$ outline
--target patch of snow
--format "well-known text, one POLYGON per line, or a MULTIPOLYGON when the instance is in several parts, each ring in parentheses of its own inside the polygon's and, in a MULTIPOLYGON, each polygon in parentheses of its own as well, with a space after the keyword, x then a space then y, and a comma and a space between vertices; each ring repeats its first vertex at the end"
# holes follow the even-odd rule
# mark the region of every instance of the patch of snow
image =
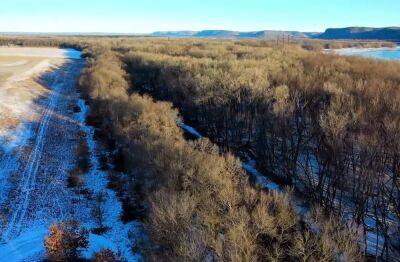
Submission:
POLYGON ((118 253, 118 248, 115 244, 115 243, 104 237, 99 235, 94 234, 90 234, 89 237, 89 245, 88 249, 83 252, 83 256, 87 259, 92 259, 95 254, 103 249, 109 249, 116 253, 117 251, 118 253))
POLYGON ((187 125, 180 121, 177 122, 177 123, 179 127, 180 127, 185 131, 189 133, 199 139, 203 137, 202 136, 197 130, 192 127, 187 125))
POLYGON ((47 228, 41 227, 36 228, 32 228, 27 232, 12 240, 3 245, 0 245, 0 260, 9 262, 26 261, 40 261, 43 256, 44 252, 44 238, 47 232, 47 228))
POLYGON ((29 125, 26 123, 20 123, 15 129, 11 130, 1 130, 0 128, 0 146, 3 151, 7 154, 12 152, 15 148, 25 146, 29 140, 33 135, 31 128, 27 126, 29 125))
POLYGON ((382 235, 378 235, 374 232, 369 231, 366 235, 367 243, 367 253, 371 255, 375 255, 378 251, 378 255, 382 249, 384 245, 385 241, 384 237, 382 235))
MULTIPOLYGON (((94 195, 101 192, 106 195, 104 206, 105 212, 104 216, 105 220, 104 225, 110 229, 101 236, 91 235, 91 247, 86 254, 87 259, 102 248, 108 248, 114 251, 118 251, 129 261, 139 261, 142 257, 138 254, 132 254, 132 247, 137 239, 141 237, 141 227, 139 222, 132 222, 125 224, 121 221, 122 205, 118 198, 113 190, 107 188, 108 180, 108 174, 100 170, 100 165, 98 157, 96 153, 99 151, 97 144, 94 138, 94 128, 86 125, 85 121, 89 108, 85 103, 83 99, 79 99, 77 104, 80 108, 80 112, 76 114, 76 120, 81 124, 82 128, 86 134, 86 141, 89 147, 91 166, 92 164, 91 171, 85 175, 85 185, 94 195), (134 239, 130 239, 132 235, 134 239)), ((97 226, 93 220, 83 225, 89 228, 94 228, 97 226)))
POLYGON ((270 190, 275 191, 281 192, 282 191, 280 186, 269 179, 258 171, 255 166, 256 166, 256 162, 254 160, 250 160, 247 162, 242 164, 243 169, 244 169, 254 177, 256 184, 258 184, 262 186, 262 187, 270 190))
POLYGON ((370 216, 368 216, 365 218, 365 222, 366 226, 370 227, 371 228, 376 228, 376 219, 370 216))

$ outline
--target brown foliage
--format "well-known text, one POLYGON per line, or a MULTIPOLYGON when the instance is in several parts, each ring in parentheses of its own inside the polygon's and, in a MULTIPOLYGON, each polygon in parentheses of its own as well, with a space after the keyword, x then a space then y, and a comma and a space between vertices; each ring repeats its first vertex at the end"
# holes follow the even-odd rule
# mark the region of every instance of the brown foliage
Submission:
POLYGON ((80 229, 77 221, 67 221, 59 224, 54 224, 50 226, 49 232, 44 241, 44 245, 46 249, 48 259, 51 261, 76 261, 79 257, 81 249, 86 249, 88 246, 88 231, 85 229, 80 229))
MULTIPOLYGON (((139 184, 148 206, 148 213, 145 224, 151 241, 143 246, 143 252, 148 260, 185 261, 195 261, 209 259, 228 261, 249 261, 271 259, 290 260, 305 259, 304 255, 298 251, 299 241, 305 237, 316 243, 315 251, 310 257, 315 260, 328 255, 334 260, 339 258, 343 252, 335 241, 332 245, 337 249, 325 251, 320 233, 309 230, 309 225, 304 227, 303 222, 293 209, 288 195, 266 193, 257 191, 250 186, 239 160, 230 154, 219 154, 220 150, 208 140, 204 139, 190 143, 184 140, 182 132, 177 125, 177 113, 169 103, 155 102, 149 97, 126 93, 125 85, 109 85, 99 81, 100 90, 92 90, 91 81, 86 81, 94 71, 89 68, 83 76, 81 83, 95 106, 94 112, 100 112, 98 106, 102 111, 104 121, 110 121, 110 135, 117 139, 118 143, 123 150, 128 169, 136 179, 139 184), (118 89, 108 91, 106 87, 118 89)), ((287 113, 293 110, 288 104, 288 88, 283 86, 275 91, 277 114, 287 113)), ((96 60, 105 58, 98 56, 92 62, 93 68, 102 63, 96 60)), ((357 244, 350 240, 347 244, 357 250, 357 244)), ((349 252, 356 258, 358 252, 349 252)))
MULTIPOLYGON (((295 186, 313 202, 324 206, 327 211, 337 215, 350 209, 352 218, 368 231, 365 221, 366 215, 378 221, 387 221, 378 230, 386 239, 386 243, 377 250, 376 256, 386 256, 399 253, 398 247, 389 243, 396 243, 397 237, 388 233, 398 231, 387 215, 397 213, 398 203, 395 199, 400 193, 396 185, 399 162, 399 144, 396 133, 400 132, 399 126, 400 68, 398 62, 388 62, 352 57, 343 57, 303 51, 292 46, 284 48, 272 48, 248 42, 208 41, 195 46, 202 51, 203 56, 195 55, 189 50, 196 44, 185 40, 168 42, 159 40, 157 48, 149 45, 145 49, 143 43, 134 43, 132 48, 125 50, 125 60, 136 90, 147 93, 158 99, 170 101, 178 108, 186 120, 194 124, 196 128, 226 151, 241 153, 247 149, 254 152, 260 167, 280 182, 295 186), (382 202, 388 209, 380 209, 382 202), (367 200, 376 204, 365 205, 367 200), (353 206, 360 206, 355 211, 353 206)), ((320 42, 327 48, 349 47, 357 44, 349 42, 320 42)), ((359 46, 378 46, 388 44, 367 42, 359 46)))

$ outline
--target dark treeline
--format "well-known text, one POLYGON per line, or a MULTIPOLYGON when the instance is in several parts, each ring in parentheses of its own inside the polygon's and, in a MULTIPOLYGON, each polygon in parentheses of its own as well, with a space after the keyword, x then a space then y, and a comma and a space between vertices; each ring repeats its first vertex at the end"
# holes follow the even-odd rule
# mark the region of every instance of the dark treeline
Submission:
MULTIPOLYGON (((42 47, 40 46, 53 47, 58 47, 73 48, 81 50, 94 45, 103 45, 111 47, 115 49, 127 51, 134 46, 135 51, 138 43, 132 44, 132 41, 139 42, 143 45, 150 43, 160 46, 162 42, 167 40, 162 38, 114 36, 115 37, 99 36, 91 36, 93 37, 80 36, 0 36, 0 46, 6 46, 10 45, 17 46, 42 47)), ((396 47, 396 43, 381 41, 368 41, 334 40, 300 39, 285 38, 279 39, 273 40, 256 40, 252 39, 242 40, 223 40, 225 39, 214 40, 217 43, 230 43, 235 42, 236 45, 256 47, 277 47, 292 46, 299 47, 306 50, 320 51, 324 49, 357 48, 391 48, 396 47)), ((187 45, 188 42, 208 44, 213 40, 192 39, 188 41, 184 40, 179 43, 173 40, 174 45, 187 45)))
MULTIPOLYGON (((81 86, 91 104, 91 117, 109 138, 115 140, 124 157, 127 177, 117 179, 124 180, 123 187, 134 208, 146 207, 145 223, 151 240, 144 248, 147 259, 184 260, 200 260, 211 259, 232 261, 277 260, 331 261, 340 260, 359 260, 355 230, 361 225, 365 249, 379 243, 380 248, 367 252, 385 260, 398 254, 399 218, 399 169, 400 67, 398 63, 381 62, 358 58, 347 58, 306 51, 298 43, 277 47, 261 41, 132 39, 126 38, 81 39, 57 39, 57 44, 40 43, 40 38, 35 45, 72 46, 82 49, 88 58, 88 67, 81 79, 81 86), (251 188, 237 158, 226 152, 245 153, 256 159, 260 169, 281 183, 291 186, 313 203, 323 207, 324 212, 311 212, 307 218, 301 220, 294 210, 286 193, 268 193, 251 188), (155 99, 172 102, 186 120, 208 136, 220 149, 207 140, 187 142, 176 124, 178 113, 169 103, 155 101, 138 93, 150 95, 155 99), (345 227, 340 223, 342 215, 352 228, 345 227), (138 203, 137 194, 140 190, 144 203, 138 203)), ((0 37, 0 44, 16 44, 11 39, 2 42, 0 37)))
POLYGON ((9 36, 0 36, 0 46, 18 46, 25 47, 23 46, 35 47, 55 47, 74 48, 78 50, 82 50, 87 47, 90 40, 77 37, 68 37, 70 38, 65 37, 39 36, 35 37, 17 36, 13 37, 9 36))
POLYGON ((380 42, 374 41, 349 41, 341 40, 343 41, 337 40, 332 41, 330 40, 318 40, 306 39, 304 40, 299 40, 298 42, 304 49, 309 50, 319 51, 325 49, 330 49, 353 48, 394 48, 397 46, 396 43, 391 42, 379 41, 380 42))

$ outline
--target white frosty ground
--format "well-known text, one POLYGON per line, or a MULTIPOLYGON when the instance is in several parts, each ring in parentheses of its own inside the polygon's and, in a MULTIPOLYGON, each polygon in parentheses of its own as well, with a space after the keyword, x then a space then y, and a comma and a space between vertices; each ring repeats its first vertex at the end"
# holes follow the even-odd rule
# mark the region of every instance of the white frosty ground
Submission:
MULTIPOLYGON (((102 236, 90 234, 90 248, 83 254, 88 258, 101 249, 106 248, 121 252, 130 262, 139 259, 138 255, 132 254, 131 246, 140 233, 138 223, 123 224, 120 220, 121 204, 113 191, 106 188, 107 180, 107 174, 98 170, 99 164, 97 157, 99 149, 93 138, 94 130, 90 127, 86 126, 84 120, 88 109, 78 95, 76 88, 77 79, 84 63, 79 60, 66 59, 61 63, 53 64, 53 59, 44 58, 49 61, 49 66, 54 66, 54 71, 42 71, 41 80, 48 87, 47 91, 42 93, 43 97, 35 100, 14 112, 23 121, 17 128, 9 130, 8 136, 16 138, 7 143, 6 150, 0 150, 0 208, 2 217, 2 240, 0 244, 0 261, 40 261, 44 254, 43 240, 51 223, 72 219, 78 220, 82 225, 90 229, 97 226, 92 216, 93 200, 89 200, 67 188, 67 178, 69 171, 75 166, 75 148, 78 142, 77 133, 83 131, 86 135, 86 141, 89 145, 92 168, 90 172, 84 176, 86 188, 94 194, 102 190, 107 196, 105 207, 106 211, 105 224, 111 229, 102 236), (28 113, 32 113, 37 116, 30 121, 22 116, 28 113), (81 113, 74 114, 72 109, 75 104, 81 108, 81 113), (21 125, 25 128, 19 129, 21 125)), ((20 85, 25 84, 30 85, 34 83, 31 77, 15 77, 12 83, 20 85)), ((60 54, 58 50, 54 53, 60 54)))
MULTIPOLYGON (((136 241, 140 234, 140 227, 139 223, 131 222, 127 224, 123 224, 120 218, 122 211, 122 206, 117 197, 115 192, 107 188, 108 179, 106 172, 100 171, 100 167, 99 160, 97 156, 100 151, 104 152, 104 150, 100 150, 94 139, 94 128, 85 125, 85 121, 86 115, 89 109, 83 100, 79 98, 78 105, 81 111, 77 116, 77 118, 82 127, 82 129, 86 134, 86 140, 88 144, 91 155, 91 163, 92 167, 90 172, 86 176, 85 180, 87 188, 92 191, 94 195, 100 192, 106 194, 105 213, 105 225, 111 229, 101 236, 91 234, 90 239, 90 247, 85 254, 85 258, 91 258, 94 253, 104 248, 108 248, 116 252, 121 252, 124 257, 130 261, 135 261, 140 259, 139 254, 132 254, 131 250, 132 246, 136 245, 136 241), (133 235, 133 239, 129 238, 133 235)), ((97 226, 90 218, 85 226, 89 228, 93 228, 97 226)))

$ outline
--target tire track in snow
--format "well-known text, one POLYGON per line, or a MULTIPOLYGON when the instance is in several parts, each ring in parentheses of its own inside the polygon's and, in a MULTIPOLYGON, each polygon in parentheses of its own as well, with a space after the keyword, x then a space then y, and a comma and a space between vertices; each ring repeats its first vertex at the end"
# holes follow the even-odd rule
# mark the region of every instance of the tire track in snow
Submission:
POLYGON ((58 84, 58 74, 57 74, 51 86, 52 88, 52 94, 49 102, 45 110, 40 124, 35 142, 22 175, 21 182, 22 186, 16 190, 20 191, 18 197, 16 198, 17 204, 12 213, 11 219, 4 230, 3 240, 7 241, 11 239, 13 234, 18 234, 20 230, 30 203, 31 191, 35 189, 36 179, 38 173, 45 137, 49 122, 58 100, 58 91, 62 83, 58 84))

